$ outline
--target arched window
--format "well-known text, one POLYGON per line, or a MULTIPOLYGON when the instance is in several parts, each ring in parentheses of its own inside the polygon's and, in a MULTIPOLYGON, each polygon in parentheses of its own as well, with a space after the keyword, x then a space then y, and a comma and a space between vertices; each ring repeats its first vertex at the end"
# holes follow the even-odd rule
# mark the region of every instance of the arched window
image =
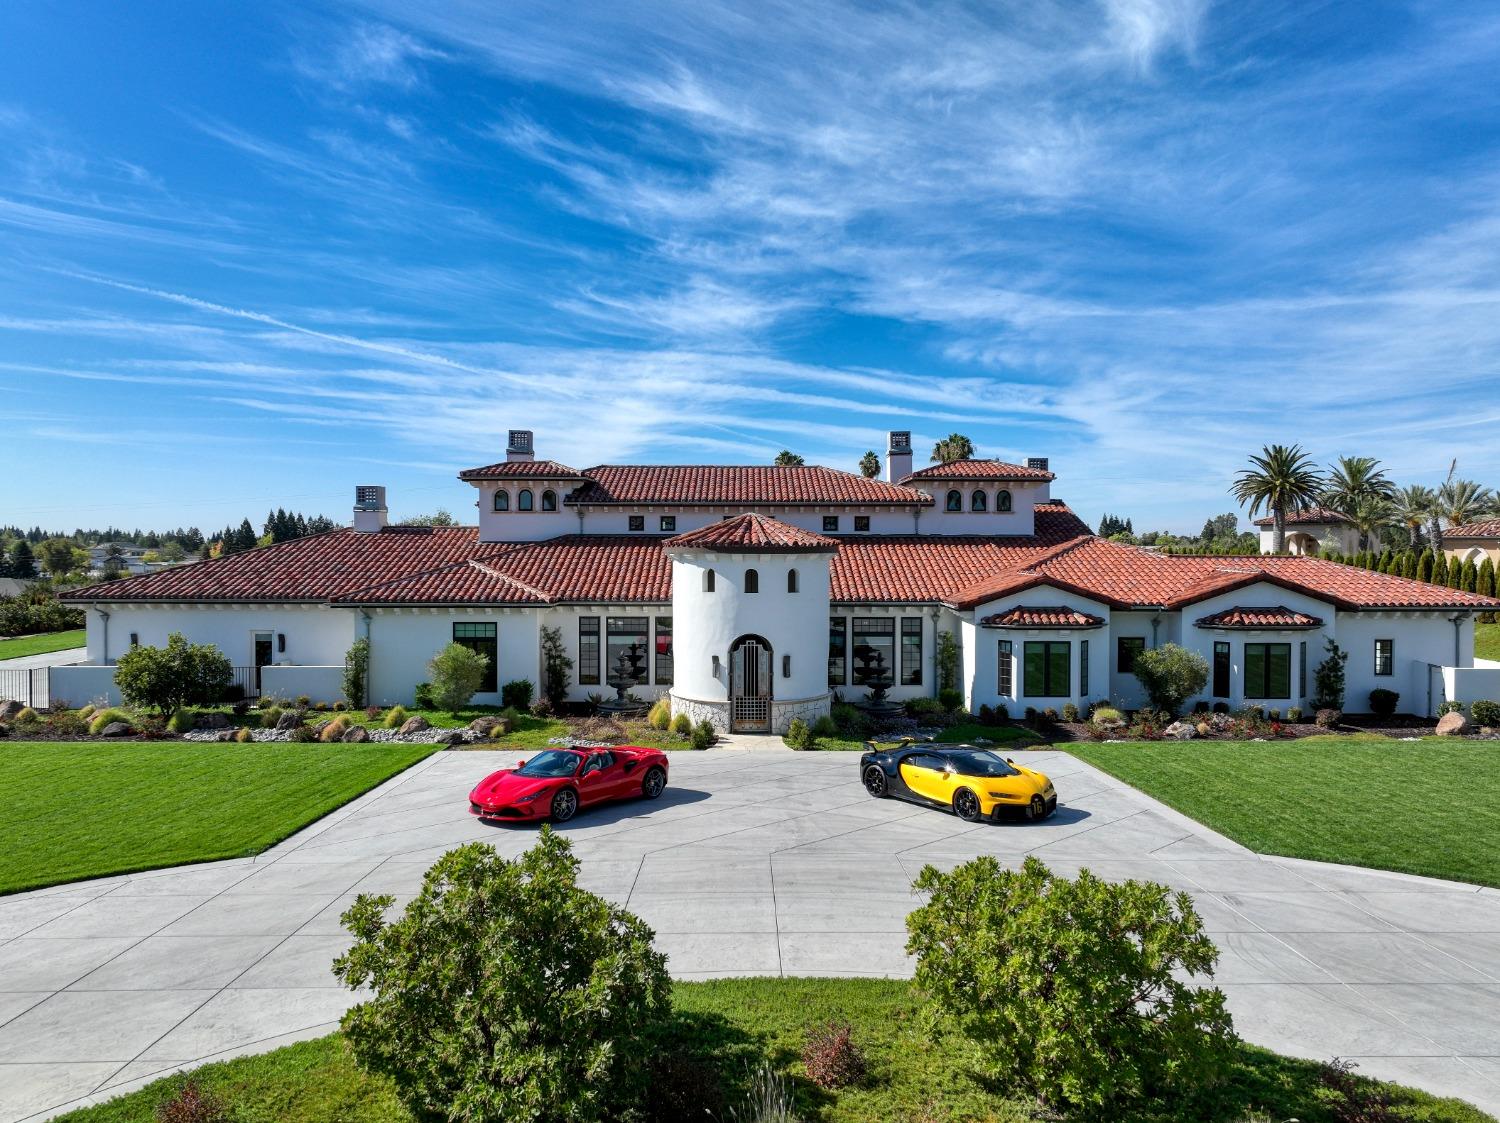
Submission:
POLYGON ((715 571, 711 568, 704 571, 703 580, 703 591, 712 593, 715 589, 715 571))
POLYGON ((555 492, 551 490, 546 490, 542 493, 541 502, 541 511, 557 511, 557 496, 555 492))
POLYGON ((790 569, 787 575, 787 593, 798 593, 798 573, 796 569, 790 569))
POLYGON ((527 489, 523 489, 518 493, 517 506, 518 511, 528 512, 533 510, 533 494, 531 490, 527 489))
POLYGON ((752 568, 746 570, 744 577, 744 593, 758 593, 758 571, 752 568))
POLYGON ((495 492, 493 500, 493 510, 498 512, 509 511, 510 507, 510 500, 509 493, 502 489, 495 492))
POLYGON ((963 508, 962 495, 957 489, 947 491, 945 507, 948 512, 961 512, 963 508))
POLYGON ((1011 493, 1007 490, 1002 490, 997 493, 996 508, 997 512, 1010 512, 1012 509, 1012 504, 1011 493))
POLYGON ((970 508, 972 512, 985 512, 987 509, 987 493, 982 490, 976 490, 971 497, 970 508))

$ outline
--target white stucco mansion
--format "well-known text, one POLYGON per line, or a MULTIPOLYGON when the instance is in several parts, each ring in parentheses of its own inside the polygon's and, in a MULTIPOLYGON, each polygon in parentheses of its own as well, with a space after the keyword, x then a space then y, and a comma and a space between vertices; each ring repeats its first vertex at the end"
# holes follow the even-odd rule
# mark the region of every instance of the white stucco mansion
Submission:
POLYGON ((1136 652, 1171 641, 1201 652, 1212 668, 1205 699, 1282 708, 1306 703, 1327 636, 1349 651, 1347 709, 1363 710, 1372 687, 1399 691, 1403 710, 1429 713, 1441 698, 1500 695, 1499 672, 1473 668, 1473 612, 1497 605, 1477 596, 1306 557, 1172 557, 1099 539, 1050 491, 1054 476, 1044 458, 1017 464, 978 459, 914 469, 909 432, 890 432, 884 481, 817 466, 605 465, 580 470, 534 455, 530 431, 514 430, 504 460, 458 473, 477 494, 478 526, 444 528, 387 526, 384 487, 358 486, 352 527, 181 568, 92 586, 69 598, 87 609, 88 664, 55 670, 53 694, 77 701, 111 694, 114 659, 132 643, 162 645, 172 631, 219 646, 245 674, 249 690, 336 700, 345 651, 361 635, 372 643, 368 703, 410 703, 430 657, 450 641, 471 645, 491 657, 492 674, 477 702, 496 702, 506 680, 541 680, 541 628, 558 628, 574 665, 570 699, 613 693, 608 680, 628 663, 636 696, 671 695, 673 707, 732 730, 784 730, 793 717, 823 714, 837 694, 853 701, 884 678, 895 700, 937 693, 939 635, 952 636, 960 653, 956 685, 970 707, 1004 704, 1013 712, 1108 697, 1130 707, 1145 701, 1131 669, 1136 652))

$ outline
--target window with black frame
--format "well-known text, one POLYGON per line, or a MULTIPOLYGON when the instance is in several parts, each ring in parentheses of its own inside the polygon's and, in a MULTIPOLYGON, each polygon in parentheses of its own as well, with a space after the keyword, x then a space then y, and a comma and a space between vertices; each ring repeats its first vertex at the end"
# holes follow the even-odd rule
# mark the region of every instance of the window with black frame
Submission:
POLYGON ((1291 645, 1287 643, 1245 643, 1243 647, 1244 677, 1244 698, 1249 699, 1286 699, 1291 697, 1291 645))
POLYGON ((893 618, 853 618, 852 680, 856 686, 893 685, 896 672, 895 621, 893 618))
POLYGON ((1117 642, 1116 672, 1123 674, 1133 673, 1136 657, 1145 650, 1145 638, 1136 636, 1119 636, 1117 642))
POLYGON ((1067 641, 1026 641, 1023 650, 1024 693, 1027 697, 1044 698, 1065 697, 1071 695, 1071 643, 1067 641))
POLYGON ((922 671, 923 653, 923 622, 921 618, 903 618, 901 622, 901 685, 906 686, 922 685, 923 677, 922 671))
POLYGON ((582 616, 578 622, 578 672, 580 685, 600 685, 600 618, 596 616, 582 616))
POLYGON ((1013 697, 1013 643, 1009 640, 999 640, 998 645, 998 661, 997 690, 1001 697, 1013 697))
POLYGON ((644 617, 608 617, 606 623, 606 681, 620 675, 627 678, 634 685, 644 685, 648 683, 649 663, 646 657, 648 646, 648 619, 644 617))
POLYGON ((672 685, 673 679, 672 617, 668 616, 656 616, 655 621, 655 682, 659 685, 672 685))
POLYGON ((830 618, 829 625, 828 684, 831 688, 847 685, 847 618, 835 616, 830 618))
POLYGON ((1374 674, 1379 677, 1392 676, 1394 672, 1394 641, 1390 639, 1375 639, 1374 644, 1374 674))
POLYGON ((484 676, 478 689, 482 693, 492 693, 498 690, 498 656, 497 627, 494 622, 484 623, 454 623, 452 627, 453 642, 484 656, 487 660, 484 676))

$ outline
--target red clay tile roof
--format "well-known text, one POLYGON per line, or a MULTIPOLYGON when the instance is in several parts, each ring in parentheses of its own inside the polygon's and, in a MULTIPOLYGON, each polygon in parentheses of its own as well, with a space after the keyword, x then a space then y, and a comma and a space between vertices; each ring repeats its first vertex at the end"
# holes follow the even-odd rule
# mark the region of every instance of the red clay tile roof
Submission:
POLYGON ((1045 481, 1056 479, 1055 474, 1049 471, 990 459, 968 459, 933 465, 913 472, 902 478, 900 484, 907 484, 913 481, 932 480, 1045 481))
POLYGON ((1257 608, 1235 607, 1200 618, 1195 622, 1199 628, 1233 628, 1266 629, 1314 628, 1320 626, 1323 622, 1320 618, 1295 611, 1284 606, 1257 608))
MULTIPOLYGON (((1288 512, 1285 525, 1336 524, 1350 524, 1350 519, 1346 514, 1330 508, 1322 507, 1313 507, 1294 512, 1288 512)), ((1274 525, 1274 516, 1269 515, 1254 521, 1256 527, 1269 527, 1274 525)))
POLYGON ((1064 606, 1050 607, 1015 606, 999 614, 988 616, 979 621, 980 626, 994 628, 1091 628, 1102 627, 1106 622, 1104 618, 1064 606))
POLYGON ((582 473, 575 469, 551 460, 518 461, 502 462, 465 470, 459 473, 458 479, 464 480, 512 479, 583 479, 582 473))
POLYGON ((1500 519, 1490 519, 1465 524, 1448 528, 1443 531, 1443 538, 1500 538, 1500 519))
POLYGON ((321 602, 372 583, 409 575, 502 548, 491 545, 479 546, 475 527, 389 527, 377 533, 360 533, 346 528, 184 566, 80 588, 66 596, 69 601, 108 601, 112 600, 218 602, 299 601, 321 602))
POLYGON ((837 540, 757 513, 747 513, 666 539, 664 545, 669 548, 754 552, 802 552, 835 551, 839 544, 837 540))
POLYGON ((574 504, 641 504, 708 505, 731 504, 838 506, 849 505, 929 505, 933 500, 911 489, 822 466, 626 465, 601 465, 584 470, 588 482, 567 501, 574 504))

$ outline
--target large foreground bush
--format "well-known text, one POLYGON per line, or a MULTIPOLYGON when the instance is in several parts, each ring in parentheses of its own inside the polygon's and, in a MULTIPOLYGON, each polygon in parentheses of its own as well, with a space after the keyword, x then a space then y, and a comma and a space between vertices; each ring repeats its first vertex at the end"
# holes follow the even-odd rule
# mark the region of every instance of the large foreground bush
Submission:
POLYGON ((1084 1116, 1115 1117, 1148 1100, 1192 1096, 1222 1078, 1234 1039, 1222 991, 1194 987, 1180 980, 1179 972, 1210 975, 1218 955, 1187 895, 1150 882, 1106 883, 1085 870, 1074 880, 1053 876, 1042 862, 1030 856, 1019 871, 1005 870, 987 855, 944 873, 929 865, 918 877, 915 888, 932 893, 929 903, 908 916, 908 951, 917 956, 916 984, 930 995, 932 1014, 971 1043, 980 1072, 1004 1086, 1034 1095, 1047 1106, 1084 1116))
POLYGON ((632 914, 575 886, 578 863, 566 841, 545 828, 537 845, 514 861, 501 858, 488 844, 472 843, 446 853, 427 873, 421 892, 394 922, 384 918, 393 898, 361 895, 342 918, 357 943, 335 962, 335 973, 351 987, 369 986, 375 996, 348 1011, 341 1024, 363 1068, 392 1077, 402 1100, 418 1120, 511 1121, 574 1123, 635 1119, 646 1092, 643 1077, 651 1040, 671 1014, 666 958, 652 949, 652 930, 632 914))
POLYGON ((126 705, 155 708, 167 719, 185 706, 217 704, 233 680, 233 669, 228 659, 213 645, 189 644, 180 633, 171 633, 166 647, 134 646, 118 657, 114 680, 126 705))
POLYGON ((483 683, 490 661, 488 657, 458 643, 450 643, 438 652, 428 663, 433 707, 455 713, 467 705, 483 683))

